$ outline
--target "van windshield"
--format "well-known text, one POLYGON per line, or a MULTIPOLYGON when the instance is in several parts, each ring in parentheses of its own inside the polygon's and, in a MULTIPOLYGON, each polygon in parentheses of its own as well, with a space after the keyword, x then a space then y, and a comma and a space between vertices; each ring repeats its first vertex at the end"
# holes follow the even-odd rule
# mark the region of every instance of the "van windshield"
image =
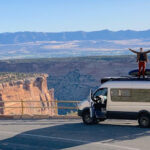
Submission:
POLYGON ((94 94, 93 97, 96 97, 101 95, 102 96, 107 96, 107 88, 100 88, 102 89, 98 89, 94 94))

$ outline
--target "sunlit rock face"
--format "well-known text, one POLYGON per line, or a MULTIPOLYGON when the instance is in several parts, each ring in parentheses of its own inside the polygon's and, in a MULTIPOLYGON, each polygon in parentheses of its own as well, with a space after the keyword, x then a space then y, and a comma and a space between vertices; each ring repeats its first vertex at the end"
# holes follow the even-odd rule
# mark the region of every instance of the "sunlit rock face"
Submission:
POLYGON ((6 76, 5 74, 5 80, 1 75, 0 78, 0 114, 9 115, 47 115, 52 116, 57 115, 57 105, 55 101, 54 100, 54 89, 52 89, 48 90, 47 85, 47 74, 32 74, 21 77, 20 73, 18 78, 18 74, 16 75, 13 74, 9 75, 8 72, 6 76), (15 75, 15 80, 14 78, 15 75))

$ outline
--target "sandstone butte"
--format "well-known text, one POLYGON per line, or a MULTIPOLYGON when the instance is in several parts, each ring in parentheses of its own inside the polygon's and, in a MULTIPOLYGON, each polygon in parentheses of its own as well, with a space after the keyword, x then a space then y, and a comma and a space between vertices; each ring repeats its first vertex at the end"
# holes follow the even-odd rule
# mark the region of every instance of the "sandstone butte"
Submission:
POLYGON ((0 75, 0 114, 3 115, 47 115, 52 116, 57 115, 57 104, 55 100, 54 99, 54 89, 52 89, 48 90, 47 83, 47 79, 48 75, 46 74, 37 74, 29 75, 21 74, 17 75, 12 73, 11 74, 7 73, 7 74, 0 75), (21 79, 20 77, 21 75, 22 77, 21 79), (20 76, 19 77, 15 77, 18 76, 20 76))

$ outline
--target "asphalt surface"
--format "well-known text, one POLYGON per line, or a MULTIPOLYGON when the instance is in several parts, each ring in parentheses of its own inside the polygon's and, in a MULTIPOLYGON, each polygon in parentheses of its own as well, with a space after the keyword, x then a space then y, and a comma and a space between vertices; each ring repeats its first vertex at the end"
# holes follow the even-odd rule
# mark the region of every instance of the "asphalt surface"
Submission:
POLYGON ((122 150, 150 150, 150 129, 144 129, 139 127, 136 121, 120 120, 109 120, 97 125, 84 125, 80 119, 53 119, 49 120, 0 120, 0 150, 54 150, 58 149, 58 150, 62 149, 67 150, 122 150))

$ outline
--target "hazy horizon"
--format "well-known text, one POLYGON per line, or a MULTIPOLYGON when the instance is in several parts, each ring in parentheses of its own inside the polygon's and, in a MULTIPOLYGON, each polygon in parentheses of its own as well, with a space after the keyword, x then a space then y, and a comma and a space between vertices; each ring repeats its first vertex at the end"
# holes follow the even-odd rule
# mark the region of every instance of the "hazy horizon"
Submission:
POLYGON ((102 29, 103 30, 92 30, 88 31, 84 30, 76 30, 72 31, 74 30, 70 31, 60 31, 56 32, 46 31, 33 31, 35 30, 31 31, 25 30, 24 31, 20 31, 8 32, 9 31, 4 32, 0 32, 0 34, 3 33, 12 33, 25 32, 34 32, 41 33, 39 32, 46 33, 57 33, 70 32, 92 32, 105 31, 117 32, 122 31, 136 31, 134 32, 143 31, 149 31, 150 29, 149 27, 149 29, 141 30, 134 30, 130 29, 118 30, 102 29))

